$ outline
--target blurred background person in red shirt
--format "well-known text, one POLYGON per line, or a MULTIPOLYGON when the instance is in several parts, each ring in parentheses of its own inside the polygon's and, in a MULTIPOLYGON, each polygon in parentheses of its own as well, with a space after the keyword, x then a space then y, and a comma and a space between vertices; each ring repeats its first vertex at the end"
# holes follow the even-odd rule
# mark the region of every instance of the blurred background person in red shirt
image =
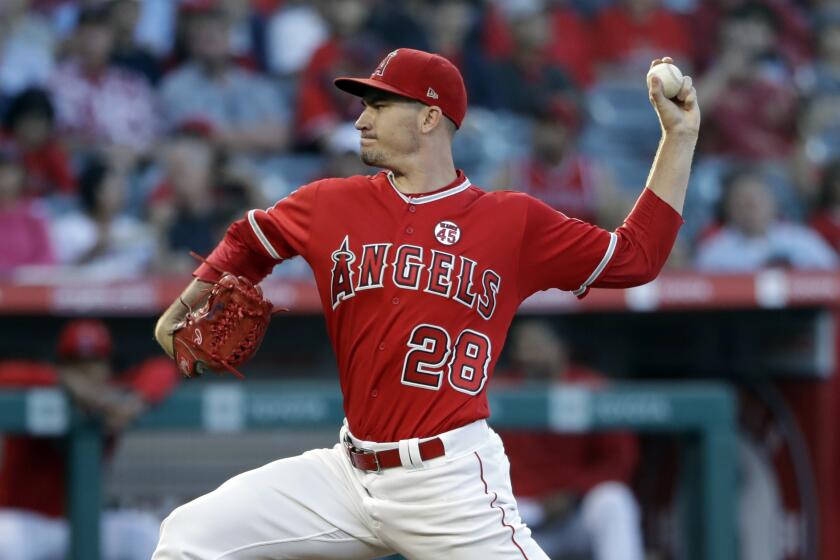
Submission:
POLYGON ((708 126, 702 149, 713 153, 746 160, 773 160, 782 161, 793 154, 795 135, 795 119, 799 98, 795 85, 793 65, 781 50, 779 40, 781 25, 774 11, 763 3, 751 2, 727 12, 718 30, 716 58, 698 83, 698 90, 702 91, 708 126))
POLYGON ((571 103, 556 103, 537 113, 531 132, 531 143, 526 157, 505 162, 500 173, 493 181, 493 188, 514 188, 537 198, 564 214, 605 227, 617 227, 632 206, 634 200, 618 191, 609 172, 596 159, 583 154, 578 143, 582 117, 577 107, 571 103))
POLYGON ((54 260, 53 250, 49 237, 47 216, 25 195, 26 187, 26 174, 22 161, 12 153, 5 151, 0 153, 0 240, 0 275, 14 273, 16 268, 34 265, 52 264, 54 260))
POLYGON ((55 110, 49 95, 45 90, 37 88, 29 88, 10 98, 4 115, 3 146, 15 151, 20 155, 27 174, 26 195, 30 197, 37 196, 47 196, 57 194, 72 196, 77 192, 69 157, 55 131, 55 110))
MULTIPOLYGON (((110 332, 104 323, 94 320, 76 320, 67 324, 60 333, 58 345, 59 362, 57 366, 48 363, 6 360, 0 363, 0 387, 11 388, 62 386, 72 401, 86 413, 100 417, 106 430, 105 457, 109 459, 115 450, 118 434, 151 405, 164 399, 177 384, 178 376, 173 362, 162 357, 149 358, 117 376, 112 367, 113 343, 110 332)), ((36 437, 29 435, 7 435, 4 440, 0 476, 0 556, 5 560, 40 560, 64 558, 69 544, 69 528, 66 519, 66 440, 62 437, 36 437)), ((102 551, 104 560, 148 560, 156 545, 159 532, 159 519, 150 513, 131 509, 113 509, 102 512, 102 551)))
MULTIPOLYGON (((511 480, 521 516, 544 551, 552 558, 589 554, 596 560, 642 560, 644 556, 641 532, 639 507, 629 485, 638 465, 639 451, 637 438, 631 433, 557 433, 545 430, 503 430, 499 432, 511 464, 511 480)), ((604 384, 604 376, 571 362, 567 346, 546 321, 526 320, 518 323, 511 331, 510 346, 511 373, 518 388, 567 386, 593 389, 604 384)))

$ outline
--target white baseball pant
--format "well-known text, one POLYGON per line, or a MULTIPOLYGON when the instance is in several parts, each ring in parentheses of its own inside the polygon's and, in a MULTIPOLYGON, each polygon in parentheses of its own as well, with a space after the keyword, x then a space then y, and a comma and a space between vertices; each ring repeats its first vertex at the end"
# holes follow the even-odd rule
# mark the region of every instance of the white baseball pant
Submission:
POLYGON ((500 439, 483 420, 437 436, 443 440, 446 452, 442 457, 412 464, 410 454, 406 452, 402 466, 374 473, 352 467, 342 442, 346 433, 357 448, 380 450, 398 448, 400 443, 377 443, 358 440, 342 428, 340 441, 334 448, 313 450, 296 457, 280 460, 230 479, 214 491, 174 510, 161 526, 161 538, 152 560, 367 559, 398 553, 409 559, 491 560, 547 560, 519 516, 509 480, 509 464, 500 439))

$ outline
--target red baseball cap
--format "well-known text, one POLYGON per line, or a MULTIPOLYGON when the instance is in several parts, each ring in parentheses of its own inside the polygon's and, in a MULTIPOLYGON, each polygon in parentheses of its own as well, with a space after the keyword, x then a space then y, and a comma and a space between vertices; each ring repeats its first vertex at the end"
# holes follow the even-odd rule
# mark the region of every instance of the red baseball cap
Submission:
POLYGON ((112 340, 110 332, 103 322, 96 320, 75 320, 64 326, 59 336, 58 351, 60 358, 65 360, 80 359, 106 359, 110 357, 112 348, 112 340))
POLYGON ((446 117, 453 121, 457 128, 461 126, 467 107, 467 95, 463 79, 458 69, 448 60, 440 55, 407 48, 400 48, 391 52, 382 60, 369 79, 344 77, 337 78, 334 83, 341 90, 362 97, 369 87, 403 96, 430 106, 438 106, 446 117))

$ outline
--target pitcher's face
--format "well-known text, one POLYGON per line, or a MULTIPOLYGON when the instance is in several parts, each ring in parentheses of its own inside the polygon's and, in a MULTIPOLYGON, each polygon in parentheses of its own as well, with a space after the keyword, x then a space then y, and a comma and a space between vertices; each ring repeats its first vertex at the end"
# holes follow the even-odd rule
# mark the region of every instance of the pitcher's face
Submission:
POLYGON ((354 125, 360 132, 361 158, 366 165, 386 168, 397 159, 416 153, 420 147, 420 111, 424 105, 404 97, 372 89, 361 98, 364 109, 354 125))

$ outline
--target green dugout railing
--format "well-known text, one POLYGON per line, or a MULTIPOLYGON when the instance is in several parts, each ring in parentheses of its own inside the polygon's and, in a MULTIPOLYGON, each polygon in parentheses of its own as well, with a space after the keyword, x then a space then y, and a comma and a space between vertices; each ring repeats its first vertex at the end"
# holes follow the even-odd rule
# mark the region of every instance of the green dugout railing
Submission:
MULTIPOLYGON (((560 387, 490 392, 491 424, 497 427, 548 428, 558 431, 577 432, 623 428, 645 432, 681 434, 686 462, 684 475, 692 506, 684 519, 692 528, 685 533, 692 536, 686 550, 693 560, 736 560, 736 439, 735 396, 723 383, 680 383, 640 383, 616 384, 600 390, 560 387)), ((210 432, 235 432, 249 430, 321 426, 337 427, 343 419, 341 397, 335 384, 272 382, 199 382, 186 384, 159 406, 137 421, 132 429, 157 430, 187 429, 210 432)), ((102 448, 98 424, 74 411, 58 388, 0 392, 0 431, 50 435, 69 434, 69 513, 72 530, 72 560, 99 560, 99 517, 102 500, 102 448)))

